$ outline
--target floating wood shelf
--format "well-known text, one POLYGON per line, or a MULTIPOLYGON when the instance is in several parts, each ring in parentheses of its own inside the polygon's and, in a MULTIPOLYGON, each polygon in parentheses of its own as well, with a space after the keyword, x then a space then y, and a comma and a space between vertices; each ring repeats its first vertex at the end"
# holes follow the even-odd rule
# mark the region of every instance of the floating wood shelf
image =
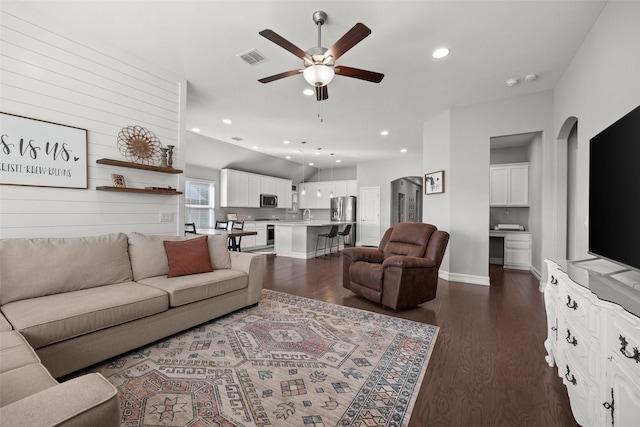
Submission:
POLYGON ((167 167, 163 167, 150 165, 140 164, 124 161, 103 158, 96 160, 96 163, 101 164, 123 167, 153 171, 172 174, 178 174, 183 173, 183 170, 167 167))
POLYGON ((99 186, 95 188, 98 191, 126 192, 135 193, 159 194, 164 195, 178 195, 183 194, 182 192, 173 190, 165 189, 155 189, 133 188, 123 187, 103 186, 99 186))

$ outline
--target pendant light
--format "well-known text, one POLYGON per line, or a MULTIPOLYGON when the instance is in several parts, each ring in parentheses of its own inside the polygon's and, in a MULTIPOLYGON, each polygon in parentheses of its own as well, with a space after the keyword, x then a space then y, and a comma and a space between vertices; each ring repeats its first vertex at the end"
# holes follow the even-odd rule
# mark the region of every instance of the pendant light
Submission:
MULTIPOLYGON (((318 178, 318 183, 319 185, 320 179, 320 167, 319 163, 320 163, 318 160, 318 170, 317 174, 318 178)), ((318 185, 318 188, 316 196, 319 198, 322 196, 321 193, 320 186, 318 185)), ((321 148, 318 148, 316 153, 315 154, 319 156, 321 148)))
MULTIPOLYGON (((304 154, 303 150, 299 150, 302 154, 302 189, 301 193, 302 195, 306 195, 306 189, 304 185, 305 174, 304 173, 304 154)), ((305 143, 306 145, 306 141, 305 141, 300 142, 304 145, 305 143)))
MULTIPOLYGON (((332 182, 333 181, 333 177, 332 166, 333 162, 330 157, 330 162, 331 174, 330 178, 332 182)), ((330 198, 334 198, 334 195, 333 188, 330 193, 330 198)), ((330 156, 333 156, 334 154, 335 153, 330 153, 330 156)))

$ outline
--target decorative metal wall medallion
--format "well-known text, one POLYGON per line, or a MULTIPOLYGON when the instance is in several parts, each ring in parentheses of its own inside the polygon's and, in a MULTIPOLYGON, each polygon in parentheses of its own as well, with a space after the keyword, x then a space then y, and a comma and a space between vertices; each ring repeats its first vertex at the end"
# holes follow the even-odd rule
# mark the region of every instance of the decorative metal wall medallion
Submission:
POLYGON ((140 164, 157 165, 161 159, 160 142, 153 132, 140 126, 129 126, 122 129, 118 135, 118 147, 120 151, 129 161, 140 164))

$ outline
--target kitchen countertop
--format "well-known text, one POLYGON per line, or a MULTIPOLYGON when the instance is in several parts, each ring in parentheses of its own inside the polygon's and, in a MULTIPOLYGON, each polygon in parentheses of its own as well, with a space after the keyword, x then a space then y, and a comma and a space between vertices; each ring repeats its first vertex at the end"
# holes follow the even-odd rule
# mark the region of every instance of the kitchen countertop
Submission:
POLYGON ((315 227, 324 226, 354 224, 356 221, 342 221, 320 220, 293 220, 289 221, 285 220, 281 220, 273 223, 276 225, 281 226, 295 226, 302 227, 300 226, 315 227))

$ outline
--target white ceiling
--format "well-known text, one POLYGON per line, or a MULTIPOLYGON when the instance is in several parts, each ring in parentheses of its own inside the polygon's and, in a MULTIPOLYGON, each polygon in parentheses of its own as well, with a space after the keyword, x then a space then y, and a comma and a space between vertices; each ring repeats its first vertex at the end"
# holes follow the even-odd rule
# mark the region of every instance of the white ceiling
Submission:
POLYGON ((191 1, 27 1, 28 6, 45 13, 52 22, 80 30, 80 34, 109 43, 188 80, 186 129, 200 128, 203 135, 248 148, 257 146, 261 152, 280 157, 292 155, 292 161, 301 162, 301 147, 308 162, 309 153, 322 146, 322 155, 315 158, 316 166, 327 167, 332 151, 344 164, 388 158, 421 155, 423 122, 427 117, 451 107, 553 89, 606 2, 596 1, 191 1), (328 47, 359 21, 370 27, 373 33, 339 59, 338 64, 385 73, 385 79, 379 84, 338 76, 329 85, 329 100, 321 102, 301 94, 308 85, 300 75, 261 85, 257 79, 301 67, 300 59, 257 34, 267 27, 304 50, 316 45, 317 31, 311 13, 321 9, 329 14, 322 31, 323 47, 328 47), (251 67, 236 55, 256 48, 270 60, 251 67), (444 45, 452 51, 444 60, 433 60, 431 52, 444 45), (506 80, 519 77, 521 84, 508 88, 506 80), (526 83, 523 77, 535 72, 540 78, 526 83), (390 136, 380 137, 380 130, 389 130, 390 136), (230 125, 221 123, 226 117, 234 122, 230 125), (238 143, 232 137, 244 138, 238 143))

